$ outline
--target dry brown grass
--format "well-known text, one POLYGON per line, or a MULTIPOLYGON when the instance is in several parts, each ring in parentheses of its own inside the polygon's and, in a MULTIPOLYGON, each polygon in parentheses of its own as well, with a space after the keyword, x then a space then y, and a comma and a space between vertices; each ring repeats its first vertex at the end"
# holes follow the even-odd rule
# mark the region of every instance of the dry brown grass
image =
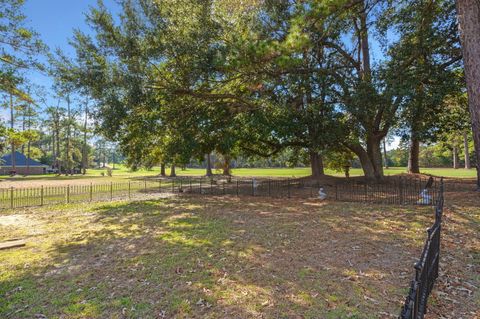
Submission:
MULTIPOLYGON (((312 200, 220 197, 214 198, 184 196, 154 201, 109 203, 36 209, 5 213, 0 219, 0 238, 23 237, 29 242, 26 248, 0 252, 0 318, 33 318, 37 313, 52 318, 395 318, 398 314, 413 273, 412 265, 419 257, 425 237, 425 229, 433 220, 432 209, 424 207, 414 208, 326 202, 312 200)), ((478 212, 474 210, 457 213, 453 209, 447 212, 442 265, 444 279, 432 299, 433 317, 460 318, 475 318, 478 289, 470 288, 471 296, 450 281, 458 269, 462 268, 461 287, 470 284, 478 288, 478 231, 474 241, 470 238, 473 230, 478 230, 478 212), (456 292, 462 299, 462 305, 452 305, 460 316, 451 316, 443 309, 452 311, 442 293, 456 299, 456 292)))

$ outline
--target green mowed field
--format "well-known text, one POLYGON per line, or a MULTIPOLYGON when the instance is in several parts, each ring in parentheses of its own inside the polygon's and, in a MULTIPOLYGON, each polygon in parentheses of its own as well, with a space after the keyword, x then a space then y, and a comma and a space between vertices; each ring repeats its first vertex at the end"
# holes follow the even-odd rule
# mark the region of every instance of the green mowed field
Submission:
MULTIPOLYGON (((258 176, 287 177, 301 177, 308 176, 312 173, 310 168, 240 168, 236 169, 232 169, 232 174, 236 176, 258 176)), ((464 169, 438 168, 422 168, 420 173, 438 176, 462 178, 473 178, 477 175, 475 169, 466 170, 464 169)), ((201 175, 205 174, 205 169, 190 169, 190 168, 183 171, 178 169, 177 174, 180 175, 201 175)), ((402 174, 407 171, 406 167, 392 167, 384 171, 386 175, 393 175, 402 174)), ((361 168, 352 168, 350 171, 350 176, 363 176, 363 172, 361 168)), ((344 173, 330 170, 326 170, 326 175, 340 176, 344 176, 344 173)), ((221 171, 216 172, 221 174, 221 171)))
MULTIPOLYGON (((25 176, 27 177, 19 176, 14 177, 4 176, 0 176, 3 181, 17 182, 24 181, 34 181, 38 182, 43 180, 56 181, 71 181, 80 180, 98 182, 124 181, 131 179, 136 179, 144 177, 150 177, 159 175, 160 169, 156 167, 150 170, 144 170, 132 171, 122 165, 117 165, 112 177, 107 177, 107 171, 104 169, 89 169, 86 175, 81 175, 67 176, 63 175, 59 176, 51 174, 47 175, 25 176)), ((291 178, 308 176, 312 173, 310 168, 304 167, 302 168, 244 168, 232 169, 231 171, 234 176, 247 177, 291 177, 291 178)), ((476 174, 475 169, 466 170, 464 169, 438 168, 422 168, 421 173, 454 178, 475 178, 476 174)), ((176 172, 178 176, 201 176, 205 174, 205 169, 195 168, 188 168, 184 170, 177 168, 176 172)), ((393 175, 405 173, 406 167, 393 167, 385 170, 385 175, 393 175)), ((363 171, 359 168, 352 168, 350 171, 350 176, 363 176, 363 171)), ((330 170, 326 170, 326 174, 336 176, 344 176, 343 172, 337 172, 330 170)), ((214 174, 221 174, 221 170, 214 170, 214 174)), ((167 169, 168 175, 171 169, 167 169)))

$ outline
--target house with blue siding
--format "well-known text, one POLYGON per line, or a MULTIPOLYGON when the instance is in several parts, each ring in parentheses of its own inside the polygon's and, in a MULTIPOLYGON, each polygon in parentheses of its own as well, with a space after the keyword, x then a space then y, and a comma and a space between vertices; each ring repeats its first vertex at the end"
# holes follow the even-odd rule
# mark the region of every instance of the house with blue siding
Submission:
POLYGON ((47 170, 49 166, 41 163, 35 160, 27 158, 25 155, 19 152, 12 153, 8 153, 0 158, 0 175, 10 175, 14 174, 23 175, 35 175, 46 174, 47 170))

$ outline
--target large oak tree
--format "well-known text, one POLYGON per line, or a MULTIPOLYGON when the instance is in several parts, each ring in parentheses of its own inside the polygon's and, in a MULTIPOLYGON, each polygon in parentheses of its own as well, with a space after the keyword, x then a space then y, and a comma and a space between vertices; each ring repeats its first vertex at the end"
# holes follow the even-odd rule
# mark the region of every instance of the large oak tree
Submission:
POLYGON ((463 57, 467 87, 470 113, 472 122, 473 136, 475 148, 477 167, 477 187, 480 191, 480 100, 480 2, 477 0, 457 0, 459 27, 463 52, 463 57))

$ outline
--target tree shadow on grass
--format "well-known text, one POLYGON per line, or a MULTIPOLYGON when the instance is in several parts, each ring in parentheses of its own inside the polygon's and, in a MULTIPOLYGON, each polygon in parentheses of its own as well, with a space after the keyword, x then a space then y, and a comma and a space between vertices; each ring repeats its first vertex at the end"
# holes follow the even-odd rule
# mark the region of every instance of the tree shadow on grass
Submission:
POLYGON ((0 293, 5 296, 0 312, 5 318, 30 318, 36 313, 44 313, 47 317, 84 318, 169 318, 173 317, 206 318, 374 318, 397 313, 410 279, 412 262, 419 256, 424 233, 418 233, 432 217, 426 210, 416 214, 400 209, 354 205, 250 198, 248 202, 229 197, 213 198, 184 196, 166 200, 100 205, 93 210, 92 227, 69 234, 67 240, 58 242, 49 249, 53 259, 47 266, 30 266, 2 282, 0 293))

